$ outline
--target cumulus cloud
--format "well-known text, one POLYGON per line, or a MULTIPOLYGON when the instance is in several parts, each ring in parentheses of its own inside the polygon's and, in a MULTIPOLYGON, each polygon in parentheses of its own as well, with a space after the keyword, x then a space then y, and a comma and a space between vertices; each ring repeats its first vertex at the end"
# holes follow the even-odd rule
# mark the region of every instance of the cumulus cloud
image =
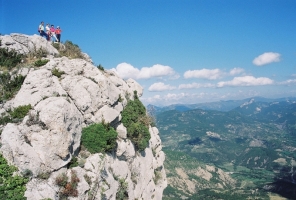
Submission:
POLYGON ((184 78, 188 79, 189 78, 199 78, 213 80, 217 79, 222 77, 223 73, 220 69, 203 69, 199 70, 189 70, 184 73, 184 78))
POLYGON ((252 86, 265 85, 269 85, 274 83, 274 81, 268 78, 264 77, 254 78, 256 77, 250 76, 244 76, 240 77, 234 77, 233 80, 229 81, 222 81, 217 83, 217 87, 232 86, 252 86))
POLYGON ((280 56, 282 56, 278 53, 270 52, 265 52, 254 59, 253 62, 254 65, 260 66, 275 62, 279 62, 280 60, 280 56))
POLYGON ((168 85, 166 85, 162 82, 158 82, 153 84, 147 89, 150 91, 163 91, 176 89, 176 87, 168 85))
POLYGON ((124 79, 131 78, 136 79, 138 75, 140 72, 140 70, 127 63, 121 63, 119 64, 118 64, 116 68, 112 68, 111 70, 116 72, 118 75, 119 76, 124 79))
POLYGON ((134 67, 130 64, 126 63, 119 63, 116 68, 110 69, 116 72, 120 77, 125 79, 129 78, 138 79, 147 79, 155 77, 170 76, 175 77, 173 78, 177 77, 175 72, 171 67, 158 64, 154 65, 151 67, 144 67, 139 70, 139 69, 134 67))
POLYGON ((230 70, 229 74, 232 76, 237 75, 243 73, 244 73, 244 69, 240 68, 234 68, 230 70))
POLYGON ((164 76, 173 75, 175 74, 174 70, 170 67, 169 66, 165 66, 158 64, 157 64, 150 67, 143 67, 140 71, 140 75, 139 73, 138 79, 147 79, 153 77, 159 77, 164 76))
POLYGON ((191 89, 206 88, 215 87, 215 85, 210 83, 203 84, 197 83, 191 83, 189 84, 180 84, 178 88, 181 89, 191 89))

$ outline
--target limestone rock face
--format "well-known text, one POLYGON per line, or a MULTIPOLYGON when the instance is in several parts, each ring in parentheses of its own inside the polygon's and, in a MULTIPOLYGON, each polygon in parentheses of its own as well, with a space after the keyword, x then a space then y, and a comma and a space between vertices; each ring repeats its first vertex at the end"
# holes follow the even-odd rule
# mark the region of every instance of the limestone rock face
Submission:
MULTIPOLYGON (((77 186, 77 193, 68 199, 116 199, 118 194, 123 190, 128 199, 161 199, 163 190, 167 185, 166 176, 163 164, 165 157, 162 148, 158 130, 156 127, 149 127, 151 137, 148 147, 142 152, 137 152, 134 145, 127 137, 127 130, 121 122, 121 113, 129 99, 133 100, 134 90, 140 97, 143 93, 143 88, 135 81, 131 79, 125 81, 117 76, 114 72, 106 70, 102 71, 86 60, 51 56, 47 64, 38 68, 23 68, 18 72, 25 74, 26 78, 21 88, 14 98, 0 105, 2 114, 11 109, 30 104, 32 108, 24 119, 15 123, 9 123, 3 127, 0 137, 1 146, 0 151, 10 164, 15 165, 21 171, 28 170, 32 171, 33 175, 27 185, 26 197, 30 200, 37 200, 49 198, 56 200, 60 199, 59 195, 63 192, 63 188, 59 187, 56 182, 57 178, 62 175, 68 177, 68 182, 72 180, 74 175, 78 181, 77 186), (117 146, 112 153, 100 153, 92 154, 80 147, 82 128, 86 127, 93 123, 99 123, 103 121, 110 123, 118 133, 117 146), (78 166, 69 169, 69 163, 73 157, 78 158, 78 166), (53 75, 53 69, 65 72, 60 78, 53 75)), ((19 34, 1 36, 2 46, 27 54, 39 48, 45 49, 48 54, 55 55, 59 53, 43 38, 37 35, 30 36, 19 34)))
POLYGON ((37 35, 36 34, 32 36, 24 35, 25 34, 11 33, 13 34, 1 36, 2 43, 1 48, 4 48, 13 49, 19 53, 22 54, 27 54, 31 52, 37 51, 41 49, 47 52, 48 54, 52 55, 56 54, 57 56, 59 53, 51 44, 51 42, 49 42, 44 38, 37 35))

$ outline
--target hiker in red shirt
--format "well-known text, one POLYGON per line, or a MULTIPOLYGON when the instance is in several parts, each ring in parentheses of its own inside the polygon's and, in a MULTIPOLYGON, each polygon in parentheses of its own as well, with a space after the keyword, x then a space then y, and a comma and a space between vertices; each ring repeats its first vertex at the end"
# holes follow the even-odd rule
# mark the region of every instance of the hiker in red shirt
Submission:
POLYGON ((51 25, 50 32, 51 32, 51 36, 55 39, 55 42, 58 42, 58 40, 56 36, 55 31, 54 25, 51 25))
POLYGON ((57 42, 60 42, 61 34, 62 31, 58 25, 56 29, 55 28, 55 33, 57 37, 57 42))

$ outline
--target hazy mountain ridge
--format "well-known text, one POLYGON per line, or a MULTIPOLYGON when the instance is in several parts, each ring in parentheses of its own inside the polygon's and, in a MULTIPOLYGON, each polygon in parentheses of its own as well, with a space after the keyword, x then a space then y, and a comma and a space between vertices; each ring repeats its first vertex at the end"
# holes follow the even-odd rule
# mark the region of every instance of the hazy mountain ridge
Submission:
POLYGON ((290 97, 273 99, 261 97, 251 97, 253 98, 249 98, 240 100, 229 100, 225 101, 209 102, 205 103, 189 104, 175 104, 167 106, 162 106, 164 107, 148 104, 147 109, 150 113, 155 114, 171 110, 184 111, 196 109, 211 110, 222 111, 226 112, 236 108, 243 105, 248 104, 251 102, 262 102, 266 103, 283 102, 296 102, 296 97, 290 97))
POLYGON ((286 197, 292 199, 296 196, 293 181, 295 177, 294 169, 296 165, 295 159, 296 141, 295 129, 296 115, 296 105, 295 98, 288 98, 272 100, 258 101, 253 98, 248 99, 238 106, 230 111, 226 112, 210 110, 195 109, 185 111, 171 110, 163 112, 159 112, 156 116, 156 121, 167 157, 165 165, 167 170, 167 174, 169 186, 165 191, 165 198, 172 199, 177 199, 181 197, 196 198, 244 199, 248 198, 269 199, 267 191, 271 191, 286 197), (209 166, 220 170, 229 175, 235 182, 235 184, 223 184, 223 179, 203 179, 201 174, 197 175, 200 169, 204 170, 204 175, 209 173, 204 166, 209 166), (191 183, 197 182, 194 186, 195 192, 191 192, 180 184, 176 184, 175 178, 181 180, 180 171, 184 171, 191 183), (180 162, 181 156, 176 158, 177 153, 181 153, 188 158, 184 162, 180 162), (279 187, 284 182, 287 187, 279 187), (218 185, 221 185, 220 190, 218 185))

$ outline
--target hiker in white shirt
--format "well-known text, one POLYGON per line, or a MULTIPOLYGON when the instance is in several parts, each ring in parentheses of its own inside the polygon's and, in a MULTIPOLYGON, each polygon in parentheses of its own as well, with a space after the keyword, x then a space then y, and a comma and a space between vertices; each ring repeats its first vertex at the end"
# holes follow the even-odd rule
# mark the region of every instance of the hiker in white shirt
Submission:
POLYGON ((45 30, 46 28, 46 33, 48 37, 47 36, 47 40, 50 41, 51 37, 51 34, 49 24, 47 24, 45 30))
POLYGON ((42 21, 39 26, 38 31, 40 33, 40 37, 41 35, 43 37, 44 35, 47 39, 49 37, 47 35, 44 31, 44 22, 42 21))

